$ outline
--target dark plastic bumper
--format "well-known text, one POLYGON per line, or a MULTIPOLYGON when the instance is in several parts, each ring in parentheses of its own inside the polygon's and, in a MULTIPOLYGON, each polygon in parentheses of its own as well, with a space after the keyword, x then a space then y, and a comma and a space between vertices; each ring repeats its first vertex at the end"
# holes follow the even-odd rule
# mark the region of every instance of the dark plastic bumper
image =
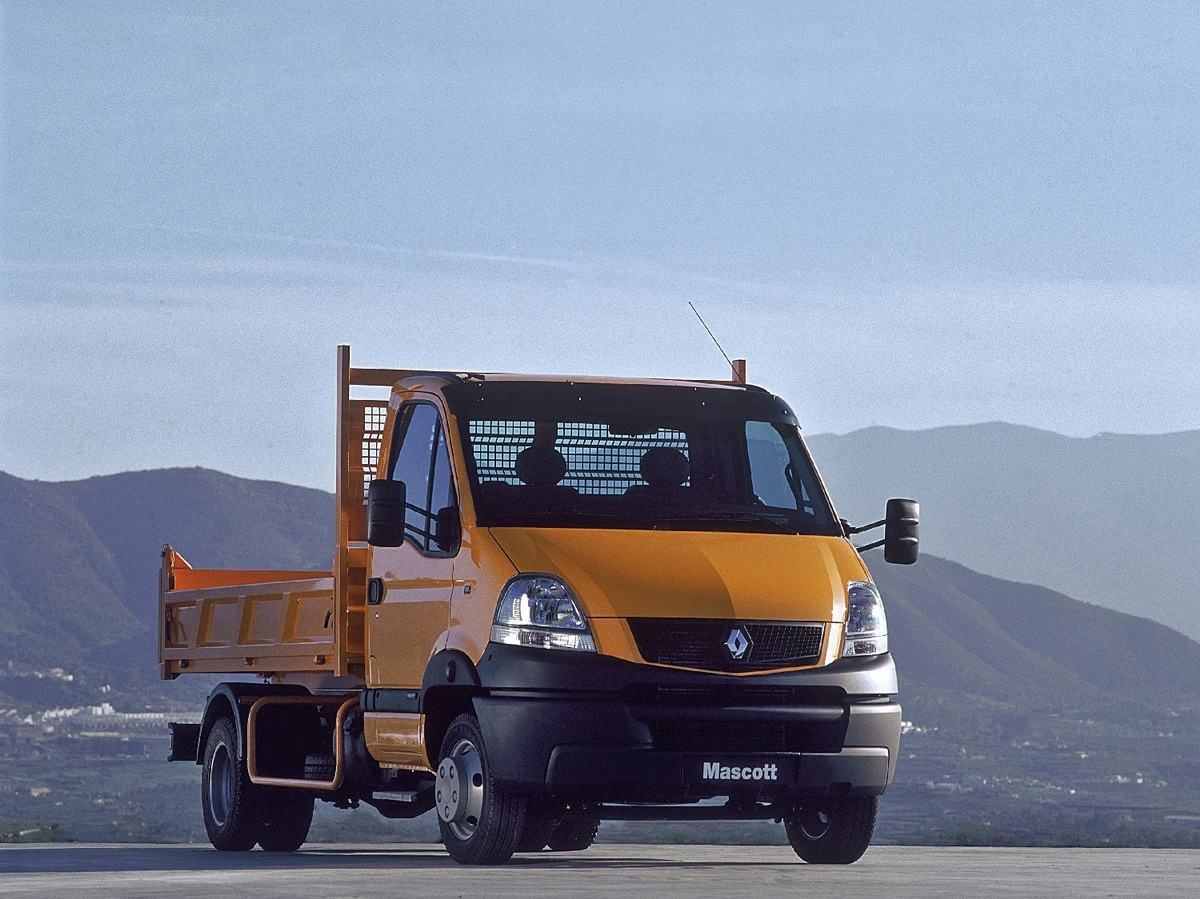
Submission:
POLYGON ((679 803, 722 795, 767 803, 830 794, 880 795, 893 780, 899 741, 901 708, 892 698, 897 689, 891 656, 839 662, 819 669, 743 676, 690 672, 571 652, 491 645, 477 669, 486 694, 474 699, 495 779, 508 788, 578 801, 679 803))

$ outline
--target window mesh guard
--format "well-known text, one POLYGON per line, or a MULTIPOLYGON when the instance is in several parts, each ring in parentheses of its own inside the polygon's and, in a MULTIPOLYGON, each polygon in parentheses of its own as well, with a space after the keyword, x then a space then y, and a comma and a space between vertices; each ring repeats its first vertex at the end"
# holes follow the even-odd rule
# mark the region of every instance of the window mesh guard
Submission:
MULTIPOLYGON (((631 486, 645 484, 639 468, 642 457, 648 450, 655 448, 677 449, 687 458, 688 452, 687 438, 683 432, 664 428, 652 433, 630 435, 613 433, 607 424, 590 422, 562 422, 557 424, 557 434, 554 445, 567 462, 567 473, 559 484, 589 495, 621 495, 631 486)), ((516 459, 520 452, 534 444, 537 427, 534 421, 473 420, 468 424, 479 483, 502 482, 518 486, 522 483, 515 473, 516 459)))

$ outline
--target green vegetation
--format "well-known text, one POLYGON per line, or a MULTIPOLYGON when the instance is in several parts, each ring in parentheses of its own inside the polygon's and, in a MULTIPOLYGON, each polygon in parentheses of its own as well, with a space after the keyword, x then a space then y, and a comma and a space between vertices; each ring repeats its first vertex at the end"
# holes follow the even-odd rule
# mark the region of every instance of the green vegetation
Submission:
POLYGON ((61 840, 58 831, 58 825, 54 824, 49 825, 36 823, 19 822, 7 830, 0 830, 0 843, 33 843, 56 842, 61 840))

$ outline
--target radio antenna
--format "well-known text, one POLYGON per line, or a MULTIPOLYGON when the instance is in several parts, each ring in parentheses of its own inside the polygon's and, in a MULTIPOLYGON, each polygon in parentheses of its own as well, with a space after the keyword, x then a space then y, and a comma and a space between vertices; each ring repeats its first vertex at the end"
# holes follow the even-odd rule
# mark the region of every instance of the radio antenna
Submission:
POLYGON ((688 300, 688 304, 730 367, 733 381, 737 383, 746 383, 746 365, 744 359, 733 360, 728 355, 693 303, 688 300))

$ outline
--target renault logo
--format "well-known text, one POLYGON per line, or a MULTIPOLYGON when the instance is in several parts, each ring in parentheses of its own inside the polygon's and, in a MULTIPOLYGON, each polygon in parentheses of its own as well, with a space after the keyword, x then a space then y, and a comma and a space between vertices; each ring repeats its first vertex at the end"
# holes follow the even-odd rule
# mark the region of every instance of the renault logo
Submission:
POLYGON ((730 633, 725 643, 725 645, 733 659, 738 660, 742 659, 750 648, 752 643, 745 631, 739 627, 735 627, 730 633))

